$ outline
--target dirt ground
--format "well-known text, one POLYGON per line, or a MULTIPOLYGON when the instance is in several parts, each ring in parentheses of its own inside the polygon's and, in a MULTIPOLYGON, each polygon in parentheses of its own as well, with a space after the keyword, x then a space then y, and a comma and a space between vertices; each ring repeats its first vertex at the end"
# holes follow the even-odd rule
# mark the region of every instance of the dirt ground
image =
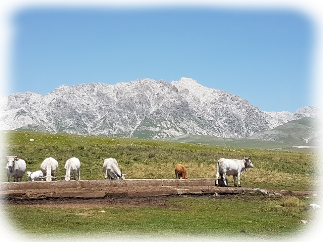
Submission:
MULTIPOLYGON (((171 195, 167 196, 141 197, 127 197, 96 199, 91 198, 91 199, 65 198, 53 199, 31 200, 7 200, 5 203, 9 205, 24 205, 40 207, 48 208, 51 207, 55 208, 72 209, 89 209, 109 206, 110 207, 118 207, 122 206, 133 207, 139 207, 150 206, 165 207, 167 200, 175 198, 188 197, 197 197, 201 199, 231 199, 238 196, 243 199, 249 200, 253 198, 249 196, 235 195, 186 195, 182 196, 176 195, 171 195)), ((268 197, 263 196, 263 199, 267 199, 268 197)))
POLYGON ((270 197, 285 196, 317 196, 316 192, 312 191, 267 190, 256 188, 216 187, 214 183, 214 179, 194 179, 189 180, 163 179, 142 180, 113 181, 84 181, 62 182, 42 182, 4 183, 0 184, 1 199, 6 204, 13 205, 23 205, 43 207, 72 208, 90 208, 110 206, 166 206, 166 201, 171 198, 186 197, 197 197, 207 199, 230 199, 238 195, 242 199, 252 199, 253 196, 259 196, 265 199, 270 197))
MULTIPOLYGON (((73 198, 58 198, 34 199, 30 200, 26 199, 18 200, 13 199, 5 200, 5 204, 10 205, 19 205, 48 208, 76 209, 89 209, 107 207, 143 207, 147 206, 162 207, 167 207, 167 200, 176 198, 187 197, 194 197, 202 199, 232 199, 236 197, 247 200, 254 199, 254 195, 251 196, 239 194, 215 195, 217 194, 209 195, 175 195, 159 196, 137 197, 121 197, 91 198, 87 199, 73 198)), ((274 199, 274 196, 270 196, 258 195, 261 199, 274 199)), ((308 196, 308 192, 303 194, 296 194, 302 196, 308 196)))

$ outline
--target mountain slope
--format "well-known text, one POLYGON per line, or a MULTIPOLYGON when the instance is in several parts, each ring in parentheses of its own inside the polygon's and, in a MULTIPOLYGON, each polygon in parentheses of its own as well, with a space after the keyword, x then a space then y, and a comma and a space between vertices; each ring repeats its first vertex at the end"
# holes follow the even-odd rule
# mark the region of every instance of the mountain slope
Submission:
MULTIPOLYGON (((0 129, 13 130, 18 129, 40 131, 56 133, 61 132, 76 134, 117 136, 147 138, 164 138, 182 135, 208 135, 226 138, 242 138, 249 137, 258 132, 267 130, 279 125, 287 120, 301 118, 301 112, 296 118, 295 114, 287 113, 276 118, 274 113, 266 113, 253 106, 246 100, 227 92, 205 87, 199 84, 195 80, 188 78, 181 78, 180 80, 169 83, 150 79, 144 79, 112 85, 97 83, 76 85, 70 87, 63 85, 46 95, 42 95, 34 93, 16 93, 6 97, 0 97, 0 129)), ((306 108, 306 112, 311 112, 306 108)))
POLYGON ((316 146, 321 136, 317 129, 319 120, 310 117, 306 117, 301 119, 291 121, 285 124, 279 126, 271 130, 259 132, 252 136, 248 138, 266 141, 274 141, 286 144, 298 146, 316 146))

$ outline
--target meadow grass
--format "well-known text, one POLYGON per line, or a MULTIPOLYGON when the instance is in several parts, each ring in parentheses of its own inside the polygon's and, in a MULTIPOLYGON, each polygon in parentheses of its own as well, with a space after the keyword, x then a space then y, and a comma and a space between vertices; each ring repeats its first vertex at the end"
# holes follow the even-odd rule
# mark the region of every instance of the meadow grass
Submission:
MULTIPOLYGON (((59 179, 65 174, 64 166, 67 159, 74 156, 79 158, 81 162, 81 180, 89 180, 104 179, 102 168, 104 159, 110 157, 116 158, 123 173, 127 174, 126 179, 138 179, 145 178, 149 179, 162 178, 166 179, 175 178, 174 167, 178 162, 186 166, 188 178, 215 178, 217 160, 222 157, 243 159, 244 155, 250 157, 255 167, 243 173, 241 180, 241 186, 291 190, 312 190, 317 185, 316 162, 316 153, 301 153, 290 151, 278 151, 258 149, 247 149, 196 144, 188 144, 155 140, 149 140, 113 137, 104 137, 61 134, 54 134, 35 132, 13 131, 4 136, 5 143, 3 147, 6 155, 16 155, 25 160, 27 164, 27 170, 32 171, 39 170, 41 162, 47 157, 53 157, 60 163, 57 175, 59 179)), ((233 177, 228 177, 229 185, 233 185, 233 177)), ((2 156, 2 166, 5 167, 6 158, 2 156)), ((3 170, 2 181, 6 181, 5 170, 3 170)), ((25 174, 24 181, 28 180, 25 174)))
POLYGON ((284 198, 244 197, 234 197, 230 199, 225 199, 193 197, 180 197, 178 198, 170 198, 161 205, 134 206, 128 205, 106 205, 101 207, 87 208, 62 208, 21 205, 11 205, 6 208, 11 218, 14 218, 13 225, 18 229, 35 236, 59 234, 97 235, 118 234, 176 235, 231 236, 245 236, 258 238, 294 236, 300 231, 305 231, 307 227, 299 221, 309 219, 311 213, 306 208, 310 202, 304 198, 293 197, 288 199, 284 198))
MULTIPOLYGON (((176 234, 212 236, 245 236, 259 238, 286 236, 295 236, 296 232, 305 230, 307 225, 301 225, 300 220, 308 220, 311 214, 307 207, 311 200, 301 197, 280 197, 276 198, 260 196, 241 196, 229 199, 180 197, 167 199, 163 206, 155 205, 136 206, 126 205, 117 205, 87 208, 61 208, 24 205, 3 205, 15 227, 20 228, 23 232, 34 236, 39 235, 79 234, 83 235, 132 234, 146 234, 169 235, 176 234)), ((32 171, 39 170, 41 162, 47 157, 53 157, 59 161, 58 179, 65 174, 64 165, 67 159, 73 156, 79 157, 81 164, 81 174, 82 180, 104 179, 102 168, 104 159, 108 157, 116 158, 123 173, 127 173, 127 179, 142 178, 163 178, 167 179, 175 178, 174 167, 176 163, 182 163, 187 169, 189 178, 215 178, 216 172, 216 161, 221 157, 241 159, 245 156, 250 156, 255 167, 243 173, 241 180, 242 186, 276 189, 293 190, 313 190, 317 184, 316 163, 317 158, 315 153, 301 153, 289 151, 275 151, 271 150, 238 148, 162 141, 111 137, 102 137, 17 131, 11 131, 5 136, 2 154, 18 156, 26 161, 28 170, 32 171)), ((233 177, 228 177, 229 185, 233 185, 233 177)), ((2 156, 2 166, 5 167, 6 158, 2 156)), ((2 181, 6 181, 5 170, 3 170, 2 181)), ((25 175, 24 181, 28 180, 25 175)))

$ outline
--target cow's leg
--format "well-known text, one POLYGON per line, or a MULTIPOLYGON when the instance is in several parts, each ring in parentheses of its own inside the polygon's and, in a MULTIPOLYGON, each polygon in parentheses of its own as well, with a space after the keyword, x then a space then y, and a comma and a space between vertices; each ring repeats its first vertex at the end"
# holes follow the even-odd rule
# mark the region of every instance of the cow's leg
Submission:
POLYGON ((116 180, 118 179, 118 176, 115 171, 112 172, 113 176, 113 179, 116 180))
POLYGON ((80 168, 78 171, 78 180, 80 180, 81 179, 80 174, 80 168))
POLYGON ((236 181, 236 177, 238 176, 233 175, 234 183, 235 188, 237 186, 236 181))
POLYGON ((218 180, 219 178, 220 173, 219 175, 219 169, 217 165, 216 179, 216 186, 219 186, 218 180))
POLYGON ((111 177, 110 170, 107 169, 106 172, 106 178, 110 180, 111 180, 111 177))
POLYGON ((112 171, 110 170, 112 169, 107 169, 107 178, 108 176, 109 180, 113 180, 114 179, 114 175, 112 171))
POLYGON ((228 185, 226 181, 226 173, 223 173, 222 175, 222 179, 224 183, 224 184, 227 188, 228 185))
POLYGON ((241 187, 240 180, 240 178, 241 174, 239 172, 238 175, 238 186, 241 187))

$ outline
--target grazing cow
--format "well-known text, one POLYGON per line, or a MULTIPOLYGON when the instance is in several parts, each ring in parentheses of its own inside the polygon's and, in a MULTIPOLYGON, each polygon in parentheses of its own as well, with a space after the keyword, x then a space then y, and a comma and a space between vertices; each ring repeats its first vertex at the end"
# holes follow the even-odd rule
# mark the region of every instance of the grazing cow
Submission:
POLYGON ((46 181, 52 181, 52 178, 55 178, 55 175, 57 171, 58 167, 58 163, 54 158, 50 157, 48 158, 46 158, 42 163, 40 167, 42 172, 43 172, 44 176, 46 176, 46 181))
POLYGON ((33 172, 27 171, 28 179, 29 181, 42 180, 43 180, 43 172, 40 170, 33 172))
POLYGON ((104 160, 103 169, 104 174, 105 172, 105 179, 109 178, 111 180, 115 179, 119 179, 124 180, 125 178, 125 174, 122 174, 122 173, 119 168, 116 159, 112 158, 108 158, 104 160))
POLYGON ((76 181, 76 174, 78 174, 78 180, 80 180, 80 168, 81 164, 79 159, 75 157, 71 157, 73 158, 68 159, 65 164, 66 173, 65 177, 65 181, 70 181, 71 177, 72 174, 73 176, 76 181))
POLYGON ((181 164, 176 164, 175 169, 175 173, 176 179, 187 179, 186 175, 186 171, 185 167, 181 164))
POLYGON ((240 177, 244 170, 247 171, 248 168, 253 168, 254 166, 251 161, 250 159, 245 157, 243 160, 234 159, 230 159, 220 158, 218 161, 217 165, 216 182, 216 186, 219 186, 218 180, 220 176, 226 187, 227 185, 226 175, 232 175, 234 180, 234 186, 238 186, 236 184, 236 177, 238 177, 238 185, 240 188, 240 177))
POLYGON ((6 167, 7 171, 8 182, 10 182, 10 177, 14 177, 14 182, 18 182, 18 180, 19 178, 21 182, 26 170, 26 162, 22 159, 20 159, 16 156, 7 156, 7 160, 8 160, 6 167))

